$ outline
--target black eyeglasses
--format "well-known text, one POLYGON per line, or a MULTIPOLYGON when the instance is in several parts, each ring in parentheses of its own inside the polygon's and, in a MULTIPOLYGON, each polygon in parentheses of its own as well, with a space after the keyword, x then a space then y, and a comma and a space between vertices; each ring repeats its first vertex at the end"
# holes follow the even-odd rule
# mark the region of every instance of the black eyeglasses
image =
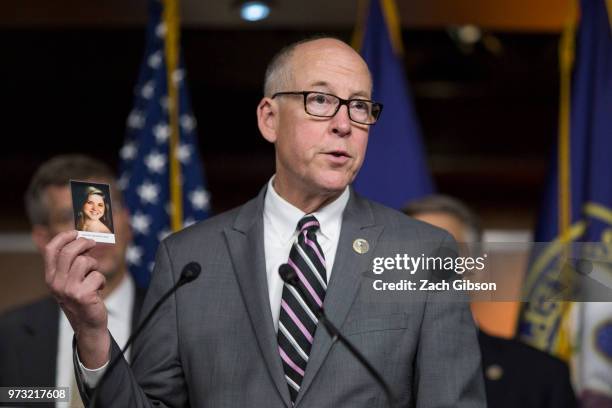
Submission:
POLYGON ((382 111, 383 105, 374 101, 362 99, 343 99, 335 95, 326 93, 310 91, 304 91, 296 92, 279 92, 272 95, 272 99, 280 95, 303 95, 304 108, 307 113, 313 116, 330 118, 336 115, 342 105, 347 105, 349 118, 354 122, 367 125, 372 125, 376 123, 382 111))

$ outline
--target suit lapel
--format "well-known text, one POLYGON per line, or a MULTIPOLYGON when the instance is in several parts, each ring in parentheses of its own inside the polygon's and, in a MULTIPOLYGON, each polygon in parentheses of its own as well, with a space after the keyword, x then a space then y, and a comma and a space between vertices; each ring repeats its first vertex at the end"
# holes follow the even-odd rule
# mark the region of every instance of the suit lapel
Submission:
MULTIPOLYGON (((342 327, 361 284, 362 274, 370 268, 373 253, 383 228, 382 226, 376 225, 370 204, 356 195, 351 188, 351 196, 344 212, 341 230, 333 268, 324 303, 324 309, 328 319, 338 327, 342 327), (369 251, 364 254, 357 253, 353 248, 353 241, 358 238, 365 239, 369 245, 369 251)), ((296 402, 296 406, 300 403, 321 367, 333 344, 331 338, 323 327, 319 325, 317 329, 305 373, 296 402)))
POLYGON ((261 351, 270 375, 287 407, 291 406, 289 392, 278 351, 278 345, 272 319, 270 307, 265 265, 263 218, 263 203, 266 189, 264 188, 256 199, 252 200, 242 208, 232 228, 228 228, 224 231, 240 289, 261 351))

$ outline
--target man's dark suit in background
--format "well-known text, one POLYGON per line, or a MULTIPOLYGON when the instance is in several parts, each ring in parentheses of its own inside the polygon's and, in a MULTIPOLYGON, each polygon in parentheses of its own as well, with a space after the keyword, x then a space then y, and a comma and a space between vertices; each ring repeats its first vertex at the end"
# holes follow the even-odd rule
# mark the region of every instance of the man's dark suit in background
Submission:
POLYGON ((512 339, 507 339, 491 336, 480 330, 479 335, 488 405, 492 408, 575 408, 577 404, 570 380, 570 373, 566 363, 548 354, 512 339))
MULTIPOLYGON (((60 312, 57 302, 53 298, 47 297, 36 302, 9 311, 0 317, 0 386, 13 386, 34 387, 39 386, 54 387, 56 383, 56 374, 60 312)), ((132 317, 132 330, 135 328, 144 297, 145 291, 138 288, 135 293, 132 317)))

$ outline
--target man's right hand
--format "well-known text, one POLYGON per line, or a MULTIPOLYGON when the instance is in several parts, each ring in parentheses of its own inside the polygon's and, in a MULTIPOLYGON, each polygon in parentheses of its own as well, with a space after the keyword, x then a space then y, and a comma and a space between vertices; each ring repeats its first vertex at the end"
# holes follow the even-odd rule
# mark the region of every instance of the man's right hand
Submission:
POLYGON ((45 281, 67 317, 75 333, 80 361, 88 368, 93 369, 101 367, 108 362, 111 342, 107 327, 108 316, 101 293, 105 283, 105 276, 97 270, 97 261, 86 253, 96 245, 95 241, 83 238, 77 238, 77 231, 68 231, 60 233, 49 242, 45 249, 45 281))

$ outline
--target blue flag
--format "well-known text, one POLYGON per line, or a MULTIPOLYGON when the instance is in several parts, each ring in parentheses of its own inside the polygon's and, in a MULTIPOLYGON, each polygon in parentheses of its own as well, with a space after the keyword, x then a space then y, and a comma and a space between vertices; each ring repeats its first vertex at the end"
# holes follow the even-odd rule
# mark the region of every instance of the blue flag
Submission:
MULTIPOLYGON (((544 204, 541 210, 535 235, 535 242, 551 242, 550 249, 534 255, 529 277, 532 282, 527 288, 529 303, 523 307, 519 320, 518 336, 529 344, 562 357, 568 357, 567 348, 563 343, 563 321, 568 313, 564 302, 543 302, 541 294, 547 292, 556 281, 549 276, 559 275, 562 242, 610 242, 612 238, 612 39, 610 17, 604 0, 581 0, 581 20, 577 32, 572 82, 570 87, 569 81, 571 69, 566 70, 568 79, 566 101, 567 109, 564 109, 564 86, 561 92, 562 96, 559 144, 557 148, 557 161, 548 182, 544 204), (547 253, 555 253, 553 257, 543 257, 547 253)), ((574 33, 569 31, 569 41, 565 47, 566 56, 562 54, 561 65, 565 62, 569 67, 572 60, 574 33)))
POLYGON ((162 2, 150 0, 145 54, 135 89, 134 107, 128 117, 125 143, 121 149, 120 183, 131 218, 133 241, 126 254, 130 271, 140 287, 147 287, 159 241, 172 232, 171 218, 175 211, 182 216, 182 226, 187 226, 207 217, 209 209, 209 194, 205 187, 205 181, 197 143, 196 122, 191 110, 183 63, 179 56, 179 68, 169 74, 166 51, 166 41, 173 26, 162 18, 163 8, 162 2), (180 194, 178 202, 172 199, 170 170, 174 160, 181 174, 176 178, 183 181, 174 186, 180 194), (176 128, 178 132, 175 154, 170 155, 173 124, 171 112, 178 101, 178 107, 176 128), (176 101, 168 91, 168 75, 176 85, 176 101))
POLYGON ((394 208, 400 208, 409 201, 433 192, 432 180, 428 170, 418 122, 416 118, 409 92, 401 57, 401 32, 395 6, 392 0, 371 0, 360 49, 361 54, 370 68, 373 80, 373 99, 384 104, 380 120, 370 128, 367 154, 363 165, 354 183, 355 189, 364 196, 394 208))

